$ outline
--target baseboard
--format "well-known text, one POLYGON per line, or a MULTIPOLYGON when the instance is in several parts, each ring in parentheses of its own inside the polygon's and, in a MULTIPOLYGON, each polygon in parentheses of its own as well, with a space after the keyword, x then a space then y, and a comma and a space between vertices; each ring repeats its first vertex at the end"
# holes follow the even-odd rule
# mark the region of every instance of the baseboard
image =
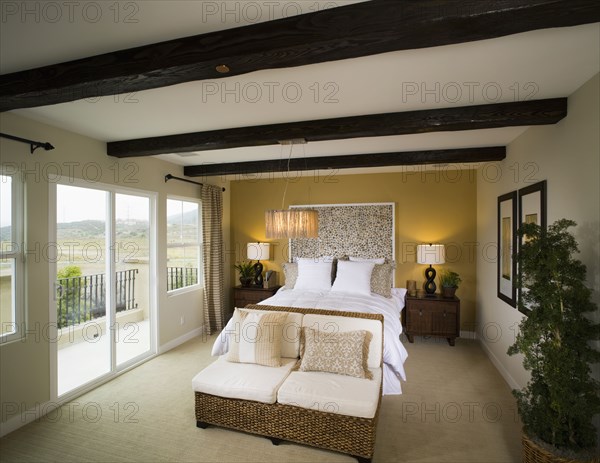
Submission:
POLYGON ((477 335, 475 331, 461 330, 460 333, 460 338, 463 339, 470 339, 474 340, 477 339, 477 335))
POLYGON ((480 345, 492 363, 507 383, 512 389, 521 389, 521 385, 512 377, 508 371, 499 360, 492 352, 484 341, 480 341, 480 345))
POLYGON ((159 355, 164 353, 190 340, 203 334, 204 330, 203 327, 199 327, 183 335, 164 344, 159 347, 159 355))
MULTIPOLYGON (((10 433, 27 424, 38 420, 48 413, 60 407, 61 403, 49 401, 42 404, 36 404, 35 408, 24 410, 20 408, 25 406, 25 403, 18 404, 14 404, 17 409, 13 417, 4 422, 0 422, 0 438, 10 433)), ((8 411, 6 408, 6 404, 3 404, 3 414, 8 411)))

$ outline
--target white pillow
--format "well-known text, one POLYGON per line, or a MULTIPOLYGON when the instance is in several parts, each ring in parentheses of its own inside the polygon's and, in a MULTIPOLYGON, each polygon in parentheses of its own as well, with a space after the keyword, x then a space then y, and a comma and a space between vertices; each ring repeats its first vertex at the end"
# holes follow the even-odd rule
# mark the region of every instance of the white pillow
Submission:
POLYGON ((298 258, 298 276, 293 289, 300 289, 318 291, 329 291, 331 288, 331 284, 332 262, 323 262, 309 258, 298 258))
POLYGON ((354 256, 350 256, 348 260, 355 262, 371 262, 377 264, 384 264, 385 262, 385 258, 363 258, 354 256))
POLYGON ((358 294, 371 296, 371 276, 375 263, 371 262, 362 262, 344 261, 340 260, 338 263, 336 279, 331 289, 332 292, 336 292, 358 294))

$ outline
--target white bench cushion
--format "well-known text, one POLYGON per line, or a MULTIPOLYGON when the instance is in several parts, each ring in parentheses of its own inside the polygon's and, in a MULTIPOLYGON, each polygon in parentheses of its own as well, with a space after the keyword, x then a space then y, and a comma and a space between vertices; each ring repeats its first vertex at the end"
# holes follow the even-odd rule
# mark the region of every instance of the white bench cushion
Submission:
POLYGON ((276 402, 278 389, 296 363, 296 359, 281 358, 282 366, 278 367, 271 367, 253 364, 231 363, 222 356, 195 376, 192 381, 193 390, 217 396, 255 401, 271 404, 276 402))
POLYGON ((282 404, 293 405, 304 408, 317 410, 330 413, 367 418, 374 418, 379 398, 382 376, 382 368, 369 369, 373 375, 372 380, 330 373, 293 371, 282 384, 277 394, 277 401, 282 404))

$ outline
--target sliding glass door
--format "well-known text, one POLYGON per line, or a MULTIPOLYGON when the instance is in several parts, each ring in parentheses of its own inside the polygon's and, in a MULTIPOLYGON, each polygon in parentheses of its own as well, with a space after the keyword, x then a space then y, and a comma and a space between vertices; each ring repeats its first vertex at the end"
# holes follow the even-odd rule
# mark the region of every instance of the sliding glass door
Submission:
POLYGON ((150 313, 151 305, 150 282, 151 271, 150 234, 150 198, 127 194, 116 194, 115 203, 115 231, 116 241, 115 245, 116 255, 115 263, 116 277, 116 357, 118 367, 146 353, 151 349, 151 320, 150 313))
POLYGON ((56 185, 56 227, 57 249, 55 293, 55 305, 57 325, 57 395, 60 396, 130 365, 155 352, 153 338, 153 298, 151 292, 154 266, 151 236, 153 232, 153 201, 150 196, 69 185, 56 185))

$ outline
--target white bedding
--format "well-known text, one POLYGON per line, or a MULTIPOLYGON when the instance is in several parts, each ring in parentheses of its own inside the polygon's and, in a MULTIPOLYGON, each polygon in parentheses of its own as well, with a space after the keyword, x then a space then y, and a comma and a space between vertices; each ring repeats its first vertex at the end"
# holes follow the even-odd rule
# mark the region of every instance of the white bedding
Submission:
MULTIPOLYGON (((274 296, 263 301, 259 304, 287 307, 313 308, 382 314, 384 318, 384 370, 383 393, 388 395, 401 393, 400 378, 406 380, 405 371, 403 365, 408 355, 406 350, 399 339, 402 329, 400 314, 404 306, 405 288, 392 288, 392 298, 390 299, 374 294, 367 296, 327 291, 313 291, 289 289, 282 287, 274 296)), ((226 334, 231 328, 228 323, 215 342, 212 352, 213 356, 223 355, 228 349, 228 342, 226 334)))

